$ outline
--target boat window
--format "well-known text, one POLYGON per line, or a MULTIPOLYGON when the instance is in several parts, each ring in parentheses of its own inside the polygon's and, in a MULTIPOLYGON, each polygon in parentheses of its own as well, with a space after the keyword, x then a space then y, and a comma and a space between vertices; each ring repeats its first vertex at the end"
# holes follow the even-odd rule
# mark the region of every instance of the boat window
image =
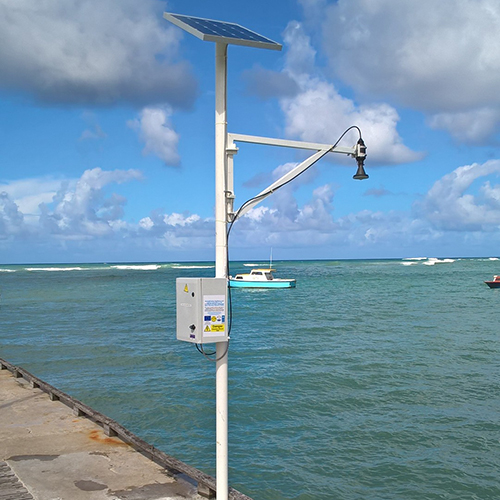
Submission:
POLYGON ((253 274, 261 276, 262 274, 262 272, 254 272, 253 274))
POLYGON ((272 273, 268 272, 270 273, 265 273, 265 275, 268 281, 269 280, 273 280, 273 276, 272 273))
POLYGON ((242 280, 244 278, 241 276, 236 276, 236 279, 242 280))

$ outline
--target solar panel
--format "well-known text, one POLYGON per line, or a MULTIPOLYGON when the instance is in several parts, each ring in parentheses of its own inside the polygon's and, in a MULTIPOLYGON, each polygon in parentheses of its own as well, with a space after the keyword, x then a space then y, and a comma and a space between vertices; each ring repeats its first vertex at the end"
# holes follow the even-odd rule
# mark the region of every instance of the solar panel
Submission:
POLYGON ((164 18, 181 28, 204 41, 240 45, 276 50, 281 50, 282 46, 278 43, 271 40, 246 28, 234 23, 225 22, 164 12, 164 18))

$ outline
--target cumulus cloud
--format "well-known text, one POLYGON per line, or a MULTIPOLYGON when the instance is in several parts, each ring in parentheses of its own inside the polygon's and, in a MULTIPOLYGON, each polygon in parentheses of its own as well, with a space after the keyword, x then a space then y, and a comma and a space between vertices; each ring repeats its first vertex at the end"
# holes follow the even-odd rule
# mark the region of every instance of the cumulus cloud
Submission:
POLYGON ((285 55, 286 61, 286 71, 292 74, 296 79, 305 78, 315 70, 315 66, 316 50, 312 47, 310 39, 305 33, 301 24, 296 21, 291 21, 287 26, 284 33, 284 42, 287 46, 287 50, 285 55))
POLYGON ((393 101, 426 112, 429 116, 438 115, 431 121, 435 127, 447 128, 457 139, 476 142, 490 135, 499 118, 500 97, 498 90, 500 83, 500 4, 495 0, 455 0, 408 2, 353 0, 340 0, 329 4, 325 11, 322 27, 324 46, 332 72, 362 95, 393 101), (466 130, 471 125, 465 120, 454 121, 452 115, 460 113, 479 113, 486 108, 490 109, 489 117, 482 113, 486 121, 477 130, 468 134, 466 130))
POLYGON ((103 188, 112 183, 121 183, 143 178, 141 172, 137 170, 124 170, 105 171, 99 168, 85 171, 73 189, 68 184, 64 184, 58 191, 50 204, 44 202, 40 206, 40 224, 45 230, 52 234, 71 236, 80 236, 85 238, 108 235, 113 232, 113 225, 123 217, 123 207, 126 202, 125 198, 116 194, 106 197, 103 188))
POLYGON ((0 239, 4 240, 20 233, 23 228, 24 218, 17 205, 9 196, 5 191, 0 193, 0 239))
POLYGON ((310 39, 305 34, 300 24, 293 22, 288 25, 284 38, 289 49, 286 56, 285 72, 293 76, 300 87, 300 92, 294 97, 281 99, 281 106, 285 116, 287 135, 305 140, 333 144, 345 129, 353 125, 358 125, 362 130, 371 162, 387 163, 392 164, 416 161, 423 156, 404 145, 397 131, 399 116, 394 108, 386 104, 371 104, 358 106, 351 100, 340 95, 333 84, 318 76, 311 76, 310 71, 314 64, 315 51, 310 47, 310 39))
POLYGON ((0 192, 5 192, 16 205, 24 217, 38 213, 38 208, 41 203, 51 201, 55 195, 61 184, 60 180, 45 177, 43 178, 32 178, 0 183, 0 192))
POLYGON ((415 207, 418 217, 427 220, 438 229, 458 231, 488 231, 497 230, 500 225, 500 184, 491 185, 489 180, 485 180, 476 194, 472 188, 474 183, 480 179, 489 176, 500 176, 500 160, 491 160, 483 164, 475 164, 463 166, 446 175, 434 184, 422 201, 418 202, 415 207))
MULTIPOLYGON (((285 134, 290 137, 306 141, 333 144, 348 127, 355 125, 360 126, 368 149, 369 161, 373 164, 396 164, 416 161, 422 158, 423 154, 412 150, 405 145, 397 130, 400 118, 395 108, 385 103, 375 103, 358 105, 352 100, 341 95, 334 85, 321 74, 316 66, 316 52, 301 24, 295 21, 289 23, 284 33, 285 55, 285 63, 282 72, 276 72, 255 68, 246 74, 246 80, 250 90, 261 98, 278 97, 285 120, 285 134)), ((343 144, 354 145, 358 137, 353 133, 345 138, 343 144)), ((311 8, 315 13, 323 2, 313 2, 311 8)))
POLYGON ((188 64, 178 60, 179 31, 161 19, 161 5, 153 0, 136 1, 132 0, 66 0, 62 2, 55 0, 0 0, 0 65, 2 69, 0 88, 25 92, 44 102, 60 104, 89 105, 108 105, 124 102, 141 105, 163 102, 176 106, 188 106, 192 104, 197 89, 188 64))
MULTIPOLYGON (((397 111, 392 107, 386 104, 379 104, 356 107, 352 100, 342 97, 331 83, 314 79, 313 78, 298 96, 292 99, 283 99, 281 105, 285 115, 287 135, 301 139, 301 140, 333 144, 347 128, 354 124, 360 127, 366 144, 370 162, 389 164, 395 164, 415 161, 422 158, 422 154, 413 151, 404 144, 396 129, 399 118, 397 111)), ((353 145, 358 139, 353 132, 350 138, 353 145)))
POLYGON ((138 223, 128 222, 125 216, 126 198, 118 193, 109 191, 112 185, 142 180, 142 173, 136 169, 108 171, 96 168, 84 172, 79 179, 62 181, 36 180, 6 183, 0 185, 0 241, 8 241, 14 244, 28 241, 56 251, 77 244, 79 249, 92 252, 106 247, 111 255, 122 246, 134 253, 134 249, 178 249, 209 248, 213 246, 214 218, 201 218, 198 214, 176 213, 167 214, 158 210, 140 219, 138 223), (35 210, 23 200, 38 196, 43 200, 35 210), (42 193, 41 184, 53 191, 42 193), (24 213, 21 206, 30 210, 29 217, 24 213), (110 241, 115 242, 116 248, 107 246, 110 241))
MULTIPOLYGON (((236 246, 274 244, 287 246, 293 240, 295 246, 309 245, 313 241, 324 240, 328 239, 327 235, 335 226, 332 215, 334 191, 331 185, 327 184, 319 187, 314 190, 310 201, 300 206, 295 197, 294 191, 302 185, 311 183, 316 176, 316 171, 308 170, 292 183, 281 188, 265 201, 272 207, 260 205, 252 209, 244 216, 236 222, 235 233, 240 235, 232 237, 237 241, 236 246)), ((272 179, 276 180, 294 168, 297 163, 287 163, 277 167, 271 175, 272 179)))
POLYGON ((497 131, 497 125, 500 120, 500 108, 482 108, 469 111, 454 113, 439 113, 434 115, 429 118, 429 125, 434 129, 442 129, 446 130, 454 137, 456 141, 476 145, 483 145, 492 141, 497 131))
POLYGON ((165 248, 190 250, 204 248, 209 248, 213 247, 215 225, 213 218, 203 218, 196 214, 184 213, 179 213, 165 214, 157 211, 149 216, 142 219, 139 224, 141 229, 136 233, 136 237, 155 242, 165 248))
POLYGON ((173 110, 169 107, 165 106, 160 108, 146 108, 141 111, 140 118, 128 121, 128 125, 139 133, 140 140, 146 144, 142 153, 146 155, 152 154, 160 158, 165 164, 173 166, 178 166, 180 162, 180 158, 177 151, 177 146, 179 137, 173 128, 169 120, 173 110))
POLYGON ((315 191, 313 198, 301 208, 296 204, 289 210, 285 212, 276 208, 265 206, 258 207, 253 209, 241 219, 237 221, 234 229, 231 234, 231 246, 256 248, 264 246, 276 246, 298 248, 331 240, 334 223, 329 210, 329 205, 331 201, 329 187, 325 186, 315 191))

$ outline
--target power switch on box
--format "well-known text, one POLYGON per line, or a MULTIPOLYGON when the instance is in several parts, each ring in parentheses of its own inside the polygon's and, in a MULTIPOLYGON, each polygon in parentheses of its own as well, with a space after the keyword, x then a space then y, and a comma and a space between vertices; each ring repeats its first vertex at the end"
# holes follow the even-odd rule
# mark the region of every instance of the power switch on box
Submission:
POLYGON ((177 325, 177 340, 201 344, 228 341, 227 312, 227 280, 223 278, 177 278, 176 283, 177 325))

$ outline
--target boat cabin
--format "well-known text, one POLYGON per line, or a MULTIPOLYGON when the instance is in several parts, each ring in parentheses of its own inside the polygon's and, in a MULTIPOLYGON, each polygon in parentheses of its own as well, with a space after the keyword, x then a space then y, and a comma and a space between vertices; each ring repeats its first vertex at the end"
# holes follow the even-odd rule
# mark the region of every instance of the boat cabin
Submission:
POLYGON ((264 269, 260 268, 258 269, 252 269, 249 274, 237 274, 234 279, 236 280, 259 281, 270 281, 275 279, 272 272, 276 270, 269 268, 264 269))

